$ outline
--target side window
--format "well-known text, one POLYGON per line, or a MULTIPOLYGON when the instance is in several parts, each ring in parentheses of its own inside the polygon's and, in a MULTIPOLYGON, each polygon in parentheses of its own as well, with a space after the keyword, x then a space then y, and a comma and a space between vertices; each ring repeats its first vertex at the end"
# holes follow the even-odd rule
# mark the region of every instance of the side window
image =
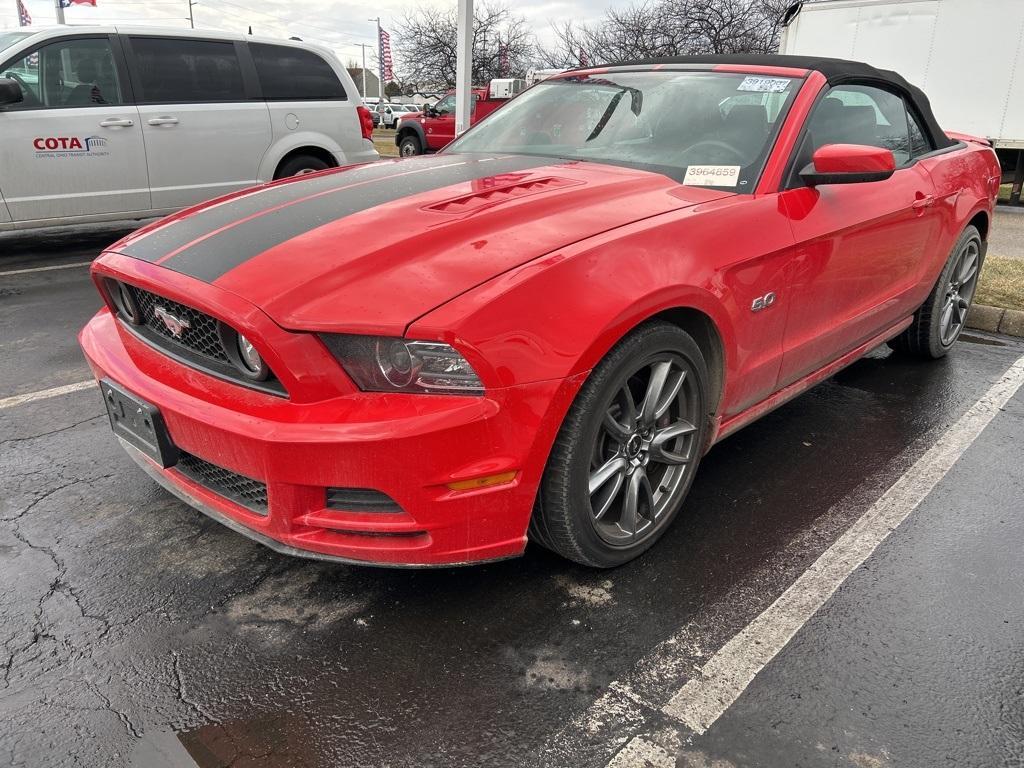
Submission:
POLYGON ((885 90, 869 86, 849 85, 833 88, 822 102, 817 105, 808 123, 810 146, 809 155, 822 146, 830 144, 858 144, 890 149, 894 155, 897 166, 906 164, 911 158, 911 146, 908 125, 908 114, 902 98, 885 90))
POLYGON ((240 64, 233 43, 227 42, 194 40, 185 38, 164 38, 132 37, 131 42, 141 93, 138 100, 147 103, 196 103, 246 100, 240 64))
POLYGON ((30 54, 3 67, 0 76, 15 80, 22 88, 25 100, 7 108, 24 110, 45 108, 84 107, 124 104, 122 91, 109 41, 105 38, 66 40, 48 44, 30 54))
POLYGON ((347 100, 346 91, 334 70, 326 61, 314 52, 289 46, 251 43, 249 48, 253 56, 264 99, 269 100, 347 100))
POLYGON ((930 141, 926 136, 921 128, 912 111, 907 111, 910 138, 911 152, 913 157, 917 157, 932 152, 933 148, 930 141))
POLYGON ((450 94, 442 99, 434 105, 434 108, 437 113, 442 115, 455 112, 455 94, 450 94))

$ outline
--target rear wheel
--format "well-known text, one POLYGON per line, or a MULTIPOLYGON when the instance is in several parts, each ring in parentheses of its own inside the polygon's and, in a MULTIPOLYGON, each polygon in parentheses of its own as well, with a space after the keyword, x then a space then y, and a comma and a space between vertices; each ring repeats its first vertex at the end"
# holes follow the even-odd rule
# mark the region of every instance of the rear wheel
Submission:
POLYGON ((418 137, 414 134, 408 134, 401 139, 399 143, 399 154, 403 157, 417 156, 423 153, 422 146, 418 137))
POLYGON ((281 163, 273 178, 278 179, 301 175, 326 169, 331 167, 327 162, 320 158, 312 155, 297 155, 281 163))
POLYGON ((707 367, 699 348, 690 336, 673 325, 659 322, 644 325, 620 342, 594 370, 570 409, 552 449, 539 492, 530 531, 531 539, 574 561, 594 567, 615 567, 640 555, 661 536, 677 512, 690 487, 707 437, 707 367))
POLYGON ((983 249, 980 233, 972 224, 966 228, 952 250, 946 264, 925 304, 915 314, 912 324, 901 334, 889 342, 890 347, 899 352, 929 359, 937 359, 946 355, 959 337, 965 326, 966 318, 974 297, 983 261, 983 249))

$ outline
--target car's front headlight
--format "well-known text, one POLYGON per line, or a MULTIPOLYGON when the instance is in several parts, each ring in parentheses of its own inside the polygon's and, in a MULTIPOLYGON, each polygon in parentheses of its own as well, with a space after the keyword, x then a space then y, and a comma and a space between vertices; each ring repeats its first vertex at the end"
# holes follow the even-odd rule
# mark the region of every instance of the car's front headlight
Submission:
POLYGON ((320 337, 360 389, 366 391, 482 395, 484 389, 479 377, 462 355, 449 345, 440 342, 407 340, 402 338, 335 334, 321 334, 320 337))

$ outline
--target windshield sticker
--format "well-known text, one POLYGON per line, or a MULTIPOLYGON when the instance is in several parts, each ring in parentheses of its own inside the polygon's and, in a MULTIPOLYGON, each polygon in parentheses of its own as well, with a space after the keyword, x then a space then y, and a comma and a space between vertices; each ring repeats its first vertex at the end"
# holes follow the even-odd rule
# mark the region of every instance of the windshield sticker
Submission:
POLYGON ((786 78, 776 78, 753 76, 747 76, 740 84, 737 89, 739 91, 770 93, 784 92, 792 81, 786 78))
POLYGON ((690 165, 687 169, 683 184, 697 186, 723 186, 734 187, 738 185, 741 166, 707 165, 690 165))

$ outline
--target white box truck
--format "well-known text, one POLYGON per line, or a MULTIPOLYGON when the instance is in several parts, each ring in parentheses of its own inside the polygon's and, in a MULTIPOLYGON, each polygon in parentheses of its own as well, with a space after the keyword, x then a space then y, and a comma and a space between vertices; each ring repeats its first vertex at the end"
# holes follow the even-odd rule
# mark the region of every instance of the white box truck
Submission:
POLYGON ((1004 181, 1013 183, 1012 202, 1019 203, 1024 176, 1024 0, 810 0, 794 4, 787 13, 780 48, 780 53, 836 57, 864 61, 880 68, 895 70, 926 92, 942 128, 989 139, 1003 163, 1004 181))

